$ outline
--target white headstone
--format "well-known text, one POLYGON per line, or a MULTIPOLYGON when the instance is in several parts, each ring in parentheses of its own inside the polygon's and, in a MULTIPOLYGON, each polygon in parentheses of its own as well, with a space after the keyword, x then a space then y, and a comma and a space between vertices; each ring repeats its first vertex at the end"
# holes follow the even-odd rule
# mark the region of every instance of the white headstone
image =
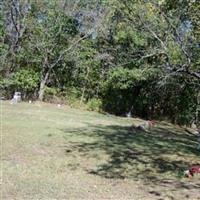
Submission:
POLYGON ((18 103, 22 101, 21 96, 21 92, 15 92, 11 101, 11 104, 16 103, 18 103))
POLYGON ((129 118, 131 118, 132 117, 131 112, 127 112, 129 113, 126 113, 126 117, 129 118))

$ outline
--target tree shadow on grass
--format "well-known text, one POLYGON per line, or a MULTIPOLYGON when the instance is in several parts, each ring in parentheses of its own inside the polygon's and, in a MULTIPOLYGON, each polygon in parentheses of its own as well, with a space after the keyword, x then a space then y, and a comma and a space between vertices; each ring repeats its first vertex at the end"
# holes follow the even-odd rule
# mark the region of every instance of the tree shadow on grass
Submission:
MULTIPOLYGON (((87 169, 87 173, 98 175, 102 177, 120 179, 129 178, 137 180, 141 179, 148 183, 150 182, 154 184, 167 184, 167 177, 177 177, 179 171, 183 171, 193 164, 198 164, 200 160, 196 160, 196 163, 191 163, 186 157, 193 156, 197 159, 200 153, 196 148, 197 144, 196 139, 197 139, 194 135, 190 135, 185 132, 176 132, 172 130, 166 129, 160 127, 153 129, 151 133, 135 130, 129 127, 113 125, 111 126, 107 126, 99 125, 95 126, 88 124, 87 128, 68 129, 62 130, 67 140, 71 136, 83 139, 81 141, 73 142, 68 141, 66 147, 66 154, 79 154, 84 157, 89 157, 93 155, 97 155, 103 152, 108 156, 108 160, 103 160, 101 164, 96 165, 95 169, 87 169), (87 142, 88 137, 92 139, 87 142)), ((179 187, 185 187, 187 186, 181 185, 179 187)), ((196 187, 200 187, 199 183, 196 187)))

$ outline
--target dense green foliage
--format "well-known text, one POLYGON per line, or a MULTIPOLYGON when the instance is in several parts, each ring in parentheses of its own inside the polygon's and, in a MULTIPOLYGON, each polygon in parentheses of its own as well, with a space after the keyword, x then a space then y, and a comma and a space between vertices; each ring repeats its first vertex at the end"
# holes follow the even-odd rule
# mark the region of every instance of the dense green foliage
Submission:
POLYGON ((66 0, 60 1, 51 0, 47 1, 33 1, 29 2, 16 0, 17 1, 4 1, 1 7, 2 11, 0 18, 0 56, 1 60, 0 85, 3 92, 8 98, 17 90, 22 91, 24 99, 37 98, 48 101, 70 103, 79 101, 79 105, 85 104, 92 110, 105 111, 119 115, 123 115, 129 112, 133 115, 148 118, 169 119, 175 123, 188 124, 194 119, 198 122, 199 115, 200 95, 200 38, 199 23, 200 3, 196 1, 188 1, 154 0, 144 1, 122 0, 86 1, 70 1, 66 0))

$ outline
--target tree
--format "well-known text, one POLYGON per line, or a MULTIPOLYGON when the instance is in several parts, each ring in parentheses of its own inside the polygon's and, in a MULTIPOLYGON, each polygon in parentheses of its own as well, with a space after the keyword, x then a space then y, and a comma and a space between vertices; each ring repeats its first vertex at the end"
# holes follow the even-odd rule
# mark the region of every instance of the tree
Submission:
POLYGON ((188 123, 195 116, 198 121, 199 113, 200 70, 199 65, 200 60, 199 35, 199 1, 159 0, 140 1, 136 0, 100 0, 85 1, 81 0, 43 1, 29 1, 9 0, 0 5, 2 11, 0 15, 0 40, 2 44, 0 48, 1 58, 1 88, 10 94, 17 88, 28 94, 37 94, 40 100, 43 100, 45 88, 59 96, 66 95, 68 91, 76 91, 77 97, 81 103, 91 101, 93 105, 101 104, 106 111, 120 115, 130 111, 135 115, 145 118, 156 118, 167 117, 177 123, 188 123))
POLYGON ((21 52, 23 60, 26 55, 29 59, 28 61, 30 65, 34 63, 39 65, 39 70, 41 74, 39 90, 39 99, 42 100, 46 83, 47 83, 53 69, 56 67, 62 66, 61 62, 63 61, 65 54, 71 50, 83 38, 79 38, 75 41, 73 37, 75 37, 77 33, 76 24, 75 20, 65 15, 56 5, 52 3, 39 5, 32 3, 31 7, 32 9, 27 22, 28 25, 26 31, 26 35, 23 39, 23 49, 21 52), (70 43, 70 39, 72 40, 70 43), (31 53, 34 52, 34 54, 31 53))
POLYGON ((130 68, 137 67, 145 70, 145 66, 154 67, 160 70, 160 76, 157 81, 160 85, 159 87, 164 85, 167 87, 168 82, 174 81, 175 83, 177 79, 183 80, 179 83, 182 88, 188 87, 192 89, 190 94, 194 96, 197 94, 199 82, 199 66, 195 66, 195 62, 194 60, 196 52, 198 49, 196 41, 193 35, 193 28, 190 24, 188 16, 179 11, 180 7, 187 6, 189 4, 177 4, 174 8, 171 4, 167 9, 162 2, 166 3, 170 3, 172 2, 156 1, 141 2, 139 1, 126 1, 122 2, 115 0, 110 3, 113 8, 110 19, 115 21, 115 27, 113 30, 113 34, 116 56, 115 54, 116 66, 123 66, 123 68, 130 68))

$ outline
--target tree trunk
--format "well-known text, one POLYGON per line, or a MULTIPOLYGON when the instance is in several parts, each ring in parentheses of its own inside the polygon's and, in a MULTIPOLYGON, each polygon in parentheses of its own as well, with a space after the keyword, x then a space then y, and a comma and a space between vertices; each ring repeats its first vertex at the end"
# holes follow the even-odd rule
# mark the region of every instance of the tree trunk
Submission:
POLYGON ((85 82, 82 92, 80 103, 81 106, 82 104, 84 99, 86 87, 88 79, 89 73, 89 66, 87 69, 87 73, 85 78, 85 82))
POLYGON ((199 120, 200 122, 199 117, 200 112, 199 114, 200 110, 200 91, 198 91, 197 98, 197 102, 196 111, 195 116, 196 114, 195 118, 196 124, 199 129, 200 127, 200 123, 199 120))
POLYGON ((42 101, 43 101, 44 94, 45 88, 45 86, 50 74, 50 68, 45 75, 45 76, 42 77, 40 84, 39 93, 38 91, 39 96, 39 100, 42 101))
POLYGON ((84 88, 83 88, 80 102, 80 105, 82 105, 84 99, 85 93, 85 91, 86 87, 84 85, 84 88))

